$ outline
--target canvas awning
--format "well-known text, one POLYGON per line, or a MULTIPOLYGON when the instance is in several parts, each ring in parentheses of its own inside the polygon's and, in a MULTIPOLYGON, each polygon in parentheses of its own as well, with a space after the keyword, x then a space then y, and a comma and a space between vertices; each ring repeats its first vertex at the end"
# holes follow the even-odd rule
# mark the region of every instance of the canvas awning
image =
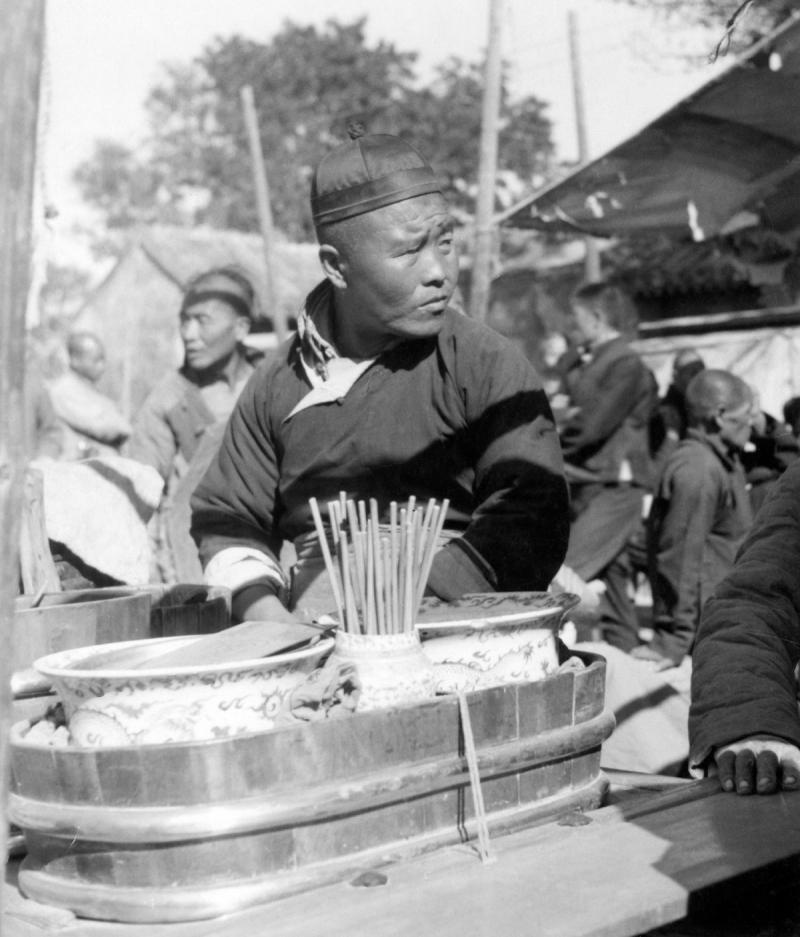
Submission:
POLYGON ((796 14, 770 35, 755 45, 729 68, 620 145, 572 172, 569 176, 511 208, 498 217, 499 222, 511 227, 586 232, 600 236, 619 236, 653 231, 700 240, 758 223, 783 233, 800 227, 800 15, 796 14))

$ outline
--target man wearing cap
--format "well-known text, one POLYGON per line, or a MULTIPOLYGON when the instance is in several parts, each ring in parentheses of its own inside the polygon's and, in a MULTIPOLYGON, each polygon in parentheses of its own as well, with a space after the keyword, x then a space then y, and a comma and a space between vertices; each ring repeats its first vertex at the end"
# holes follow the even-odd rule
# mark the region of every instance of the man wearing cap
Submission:
POLYGON ((242 344, 250 328, 254 299, 253 287, 247 277, 235 267, 219 267, 198 274, 187 286, 180 309, 180 331, 185 357, 181 369, 168 375, 153 388, 136 416, 129 446, 130 457, 155 468, 165 481, 166 493, 160 512, 158 555, 161 577, 168 581, 177 578, 186 580, 195 568, 193 579, 201 574, 194 545, 188 535, 188 496, 210 461, 221 436, 222 428, 261 355, 242 344), (187 478, 195 480, 187 491, 187 478))
POLYGON ((359 136, 331 152, 317 167, 312 186, 312 209, 325 279, 308 295, 295 337, 249 382, 228 423, 221 448, 192 499, 192 528, 210 583, 232 587, 236 618, 286 619, 288 607, 300 618, 310 618, 333 607, 329 594, 317 595, 302 570, 313 558, 313 522, 308 502, 313 496, 324 505, 344 491, 355 500, 375 498, 385 518, 391 501, 450 498, 447 528, 451 539, 435 556, 427 591, 447 600, 472 592, 546 588, 563 559, 568 534, 567 499, 560 449, 546 396, 530 364, 503 337, 448 308, 459 273, 451 218, 434 171, 413 147, 393 135, 359 136), (282 541, 295 541, 299 560, 290 583, 277 562, 282 541))

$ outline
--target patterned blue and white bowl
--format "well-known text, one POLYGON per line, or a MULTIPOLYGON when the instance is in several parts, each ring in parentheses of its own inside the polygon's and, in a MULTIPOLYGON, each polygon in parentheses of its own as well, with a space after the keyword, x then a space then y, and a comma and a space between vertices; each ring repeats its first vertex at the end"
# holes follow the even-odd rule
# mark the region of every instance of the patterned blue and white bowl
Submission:
POLYGON ((429 599, 424 600, 416 625, 425 654, 434 664, 437 692, 470 691, 503 684, 538 681, 554 673, 559 666, 556 635, 566 613, 578 603, 578 597, 569 593, 520 592, 475 594, 452 602, 429 599))
POLYGON ((72 742, 82 746, 110 746, 204 740, 269 729, 287 712, 291 695, 332 649, 333 638, 326 638, 309 648, 273 656, 201 666, 144 667, 140 669, 105 669, 92 665, 93 658, 100 660, 110 652, 156 648, 170 651, 197 640, 195 635, 83 647, 51 654, 34 662, 34 667, 51 680, 64 705, 72 742))

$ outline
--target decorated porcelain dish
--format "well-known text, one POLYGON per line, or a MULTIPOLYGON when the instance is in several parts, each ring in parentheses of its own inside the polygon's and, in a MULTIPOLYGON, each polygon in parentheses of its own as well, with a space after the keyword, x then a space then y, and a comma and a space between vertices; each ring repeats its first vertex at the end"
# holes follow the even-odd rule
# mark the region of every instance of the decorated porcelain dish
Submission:
POLYGON ((578 597, 569 593, 524 592, 476 594, 448 603, 433 599, 425 599, 416 624, 425 653, 435 666, 437 692, 469 691, 509 683, 534 682, 555 673, 559 665, 556 634, 567 611, 578 603, 578 597))
POLYGON ((309 648, 266 657, 200 666, 145 667, 127 670, 98 668, 91 663, 112 651, 135 650, 141 645, 172 651, 197 639, 192 635, 78 648, 46 656, 34 662, 34 667, 51 680, 63 703, 73 743, 86 746, 146 744, 207 739, 272 728, 286 712, 292 694, 333 648, 333 638, 324 639, 309 648))
POLYGON ((579 596, 569 593, 529 592, 507 592, 471 594, 450 602, 430 597, 423 600, 417 619, 417 627, 421 632, 433 629, 440 632, 462 629, 494 628, 501 625, 523 622, 536 622, 538 627, 558 627, 567 611, 579 604, 579 596))

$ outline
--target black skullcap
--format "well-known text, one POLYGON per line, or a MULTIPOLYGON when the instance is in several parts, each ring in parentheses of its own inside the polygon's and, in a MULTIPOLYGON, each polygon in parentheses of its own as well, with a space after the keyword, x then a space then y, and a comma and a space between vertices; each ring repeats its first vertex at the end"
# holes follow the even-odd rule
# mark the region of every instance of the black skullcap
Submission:
MULTIPOLYGON (((400 138, 392 135, 374 134, 356 137, 336 148, 322 159, 314 173, 311 192, 311 204, 313 219, 316 226, 339 221, 417 196, 442 191, 442 187, 432 168, 415 148, 400 138)), ((349 130, 353 137, 361 127, 349 130)))
POLYGON ((181 307, 182 312, 205 301, 214 299, 224 302, 234 310, 237 315, 253 319, 254 290, 247 276, 235 267, 227 266, 207 270, 193 277, 187 285, 181 307))

